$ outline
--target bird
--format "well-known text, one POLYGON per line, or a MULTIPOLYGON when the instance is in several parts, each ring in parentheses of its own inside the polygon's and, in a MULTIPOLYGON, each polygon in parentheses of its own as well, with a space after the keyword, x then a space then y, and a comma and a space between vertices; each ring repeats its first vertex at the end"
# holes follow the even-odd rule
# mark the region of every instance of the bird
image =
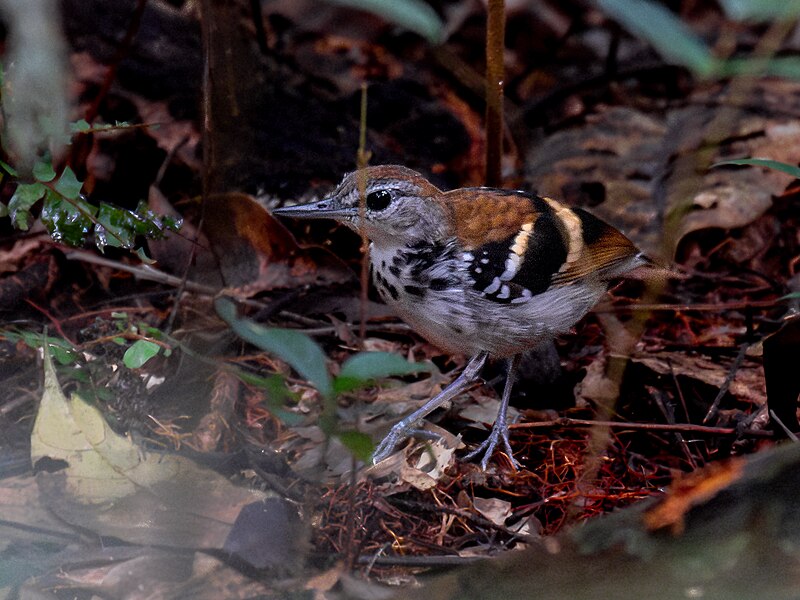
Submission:
POLYGON ((300 219, 334 219, 368 238, 370 268, 374 285, 383 301, 420 335, 444 351, 470 357, 462 372, 443 390, 393 426, 373 451, 372 460, 375 464, 391 456, 401 442, 418 432, 417 424, 436 409, 470 388, 478 379, 487 360, 506 360, 506 379, 496 419, 486 440, 464 457, 469 461, 483 454, 480 464, 484 472, 498 447, 518 469, 509 441, 507 411, 521 354, 571 329, 606 293, 613 279, 653 262, 622 233, 582 208, 571 208, 556 200, 522 191, 484 187, 468 187, 442 191, 416 171, 400 165, 381 165, 362 168, 346 175, 332 192, 314 203, 276 208, 273 214, 300 219))

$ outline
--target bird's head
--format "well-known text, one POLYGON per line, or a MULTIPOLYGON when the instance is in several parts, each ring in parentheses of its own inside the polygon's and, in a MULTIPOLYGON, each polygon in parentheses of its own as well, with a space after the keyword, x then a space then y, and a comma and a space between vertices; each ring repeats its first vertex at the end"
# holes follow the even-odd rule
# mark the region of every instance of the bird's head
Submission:
POLYGON ((443 193, 418 173, 405 167, 394 165, 371 166, 348 174, 332 192, 321 200, 309 204, 282 208, 273 211, 276 215, 307 219, 327 218, 336 220, 359 232, 363 232, 375 244, 396 244, 400 241, 407 243, 422 240, 439 240, 445 235, 447 227, 447 213, 436 199, 443 193), (362 193, 364 200, 363 213, 361 207, 362 193))

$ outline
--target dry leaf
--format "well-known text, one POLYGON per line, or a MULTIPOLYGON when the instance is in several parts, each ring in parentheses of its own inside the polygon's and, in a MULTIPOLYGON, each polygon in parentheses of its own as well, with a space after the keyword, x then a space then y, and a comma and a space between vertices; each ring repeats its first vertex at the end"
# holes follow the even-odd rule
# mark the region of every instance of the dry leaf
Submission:
POLYGON ((66 522, 101 535, 112 536, 133 543, 196 548, 221 548, 241 508, 266 497, 264 493, 235 486, 226 478, 181 456, 147 451, 112 430, 99 412, 76 395, 68 400, 63 394, 57 381, 50 357, 45 354, 45 388, 31 437, 32 462, 40 468, 37 478, 43 501, 51 510, 66 522), (42 464, 54 465, 53 472, 41 471, 42 464))

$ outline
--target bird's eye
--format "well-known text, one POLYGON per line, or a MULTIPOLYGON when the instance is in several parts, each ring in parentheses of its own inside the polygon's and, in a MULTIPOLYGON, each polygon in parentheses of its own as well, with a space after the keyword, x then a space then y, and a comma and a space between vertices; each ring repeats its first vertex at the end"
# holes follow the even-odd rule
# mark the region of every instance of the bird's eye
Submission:
POLYGON ((381 211, 388 207, 392 199, 392 196, 390 192, 386 190, 378 190, 369 193, 366 197, 366 206, 369 210, 376 211, 381 211))

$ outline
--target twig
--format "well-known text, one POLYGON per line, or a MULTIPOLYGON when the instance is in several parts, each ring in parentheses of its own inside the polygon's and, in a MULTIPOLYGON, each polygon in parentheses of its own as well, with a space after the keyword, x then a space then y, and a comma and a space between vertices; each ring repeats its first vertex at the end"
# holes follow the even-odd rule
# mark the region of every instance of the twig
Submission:
POLYGON ((489 0, 487 8, 486 59, 486 112, 485 116, 486 124, 486 186, 499 187, 502 182, 502 158, 503 150, 502 146, 504 129, 503 124, 504 51, 505 43, 505 5, 504 0, 489 0))
POLYGON ((424 567, 441 567, 458 566, 471 564, 479 561, 486 560, 486 557, 464 557, 448 555, 444 556, 373 556, 370 555, 366 556, 359 556, 356 562, 360 565, 387 566, 424 567))
POLYGON ((450 514, 486 528, 493 529, 510 536, 515 539, 529 543, 537 539, 533 536, 518 533, 503 525, 498 524, 484 517, 461 508, 435 505, 428 503, 395 498, 389 501, 389 505, 402 507, 418 511, 425 511, 437 514, 450 514))
POLYGON ((69 337, 63 330, 60 321, 53 315, 44 308, 40 306, 27 297, 25 300, 28 304, 48 318, 58 333, 73 346, 78 346, 78 344, 69 337))
POLYGON ((607 304, 602 304, 594 308, 592 312, 597 313, 612 313, 628 311, 665 311, 684 312, 688 311, 701 312, 718 312, 734 310, 742 310, 748 308, 771 308, 781 303, 791 301, 787 298, 782 297, 770 300, 744 301, 725 303, 706 303, 688 304, 654 303, 630 304, 614 306, 607 304))
MULTIPOLYGON (((130 273, 142 279, 176 287, 180 287, 183 283, 183 279, 158 270, 147 265, 136 266, 126 264, 99 256, 90 252, 78 250, 73 250, 66 253, 67 260, 75 260, 116 269, 130 273)), ((196 283, 186 280, 185 289, 204 295, 215 296, 222 290, 217 288, 196 283)))
MULTIPOLYGON (((361 89, 359 139, 359 145, 357 153, 357 168, 360 173, 358 180, 359 202, 359 218, 361 223, 365 222, 366 206, 366 176, 363 170, 367 167, 370 157, 370 153, 366 147, 367 115, 368 107, 367 84, 362 82, 361 89)), ((360 343, 363 347, 366 332, 364 326, 366 319, 366 308, 368 297, 369 269, 369 240, 364 229, 361 227, 361 251, 362 255, 360 277, 361 284, 359 310, 360 317, 359 338, 360 343)))
POLYGON ((751 347, 751 343, 743 343, 731 367, 716 396, 703 420, 704 424, 709 423, 717 414, 721 400, 728 391, 746 355, 747 350, 751 347))
POLYGON ((515 430, 540 429, 560 427, 569 428, 588 428, 596 426, 602 426, 617 429, 642 430, 660 432, 687 432, 712 435, 727 436, 737 436, 761 438, 771 438, 775 436, 772 431, 747 429, 740 431, 735 428, 704 426, 706 425, 683 424, 633 423, 613 421, 601 421, 563 417, 558 419, 531 423, 510 424, 508 429, 515 430))
MULTIPOLYGON (((656 390, 654 394, 655 401, 665 418, 669 424, 675 424, 674 411, 673 405, 668 403, 665 398, 668 394, 663 390, 656 390)), ((687 460, 693 469, 697 469, 697 464, 693 456, 683 435, 679 432, 675 432, 674 436, 681 448, 687 460)), ((672 372, 672 367, 670 363, 670 369, 672 372)))
POLYGON ((788 428, 771 408, 769 411, 770 418, 776 422, 779 425, 790 440, 796 443, 800 440, 797 435, 788 428))

